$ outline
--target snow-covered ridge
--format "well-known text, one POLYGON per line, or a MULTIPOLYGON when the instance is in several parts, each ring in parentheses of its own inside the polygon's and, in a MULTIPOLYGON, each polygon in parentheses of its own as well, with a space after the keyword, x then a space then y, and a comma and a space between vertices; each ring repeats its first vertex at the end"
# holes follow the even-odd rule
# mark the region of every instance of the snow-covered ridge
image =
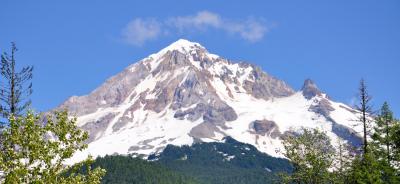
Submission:
MULTIPOLYGON (((196 42, 191 42, 185 39, 180 39, 164 48, 158 52, 150 55, 149 57, 145 58, 146 59, 150 59, 157 60, 161 58, 161 57, 169 51, 171 52, 173 51, 177 51, 186 54, 191 54, 197 49, 207 50, 202 45, 196 42)), ((215 59, 219 57, 218 55, 212 54, 207 52, 207 54, 210 58, 215 59)))
POLYGON ((166 51, 171 51, 176 50, 183 53, 187 52, 196 48, 197 47, 199 47, 205 49, 205 48, 198 43, 196 42, 191 42, 187 40, 183 39, 180 39, 166 47, 159 52, 158 53, 158 54, 162 54, 168 52, 166 51))
POLYGON ((303 127, 318 128, 326 132, 334 144, 338 140, 342 139, 356 145, 359 141, 356 134, 358 127, 352 127, 353 120, 357 118, 357 113, 352 108, 340 103, 334 102, 318 89, 317 85, 310 80, 306 81, 301 91, 295 91, 283 81, 269 75, 256 66, 244 63, 233 63, 216 55, 210 53, 198 43, 180 39, 158 52, 130 66, 125 70, 109 79, 105 83, 88 95, 70 98, 58 108, 68 108, 71 113, 78 116, 78 125, 89 132, 90 136, 88 149, 75 155, 71 162, 79 161, 88 155, 101 156, 108 154, 149 154, 159 152, 168 144, 179 145, 191 144, 197 141, 209 142, 222 141, 224 137, 230 136, 239 141, 251 144, 261 151, 277 157, 283 156, 277 151, 282 149, 281 139, 285 134, 297 131, 303 127))

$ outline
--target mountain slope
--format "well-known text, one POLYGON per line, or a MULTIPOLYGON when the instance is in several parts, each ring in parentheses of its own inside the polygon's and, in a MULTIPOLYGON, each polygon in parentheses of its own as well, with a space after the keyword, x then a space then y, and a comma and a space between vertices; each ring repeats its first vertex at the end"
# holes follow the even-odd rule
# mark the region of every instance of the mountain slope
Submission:
POLYGON ((284 82, 265 73, 259 67, 245 63, 234 63, 210 53, 200 44, 181 39, 158 52, 128 67, 120 73, 112 77, 101 86, 86 96, 72 97, 57 108, 65 108, 78 117, 78 125, 89 132, 90 136, 88 149, 75 155, 72 161, 78 161, 90 154, 96 156, 103 156, 109 154, 141 154, 148 155, 162 151, 168 144, 177 145, 189 145, 195 142, 208 142, 221 141, 225 136, 230 136, 239 141, 253 145, 258 149, 273 156, 282 156, 278 151, 282 149, 281 137, 288 133, 298 130, 302 127, 319 128, 326 132, 332 139, 333 144, 339 139, 344 139, 355 145, 360 144, 360 137, 355 133, 361 127, 353 127, 353 120, 357 119, 357 112, 344 104, 334 102, 321 92, 311 80, 306 80, 302 90, 297 92, 284 82))

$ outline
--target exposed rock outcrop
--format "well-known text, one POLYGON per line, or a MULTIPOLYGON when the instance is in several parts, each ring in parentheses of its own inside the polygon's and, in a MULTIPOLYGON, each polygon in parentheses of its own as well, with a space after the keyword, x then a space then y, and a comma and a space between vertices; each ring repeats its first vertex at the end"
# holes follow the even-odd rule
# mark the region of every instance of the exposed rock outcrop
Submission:
POLYGON ((330 112, 335 110, 331 105, 331 103, 326 99, 321 99, 319 100, 315 100, 315 104, 311 105, 309 109, 311 111, 321 115, 327 118, 329 118, 330 112))
POLYGON ((250 65, 253 69, 248 80, 245 80, 243 84, 243 88, 247 91, 248 94, 250 94, 256 98, 261 99, 268 100, 272 97, 284 97, 292 95, 295 91, 291 88, 284 82, 273 77, 262 71, 260 67, 257 67, 253 65, 250 65))
POLYGON ((149 71, 143 62, 139 62, 130 66, 120 73, 114 76, 109 79, 102 85, 96 89, 88 95, 82 96, 74 96, 70 98, 58 107, 57 109, 68 109, 71 114, 78 116, 89 114, 95 112, 99 108, 103 108, 112 107, 116 106, 120 104, 128 97, 132 90, 132 86, 137 86, 143 79, 149 75, 149 71))
POLYGON ((256 120, 250 124, 251 128, 252 129, 256 132, 255 133, 265 136, 269 136, 273 138, 276 138, 281 136, 281 131, 280 133, 279 128, 277 125, 274 121, 264 120, 256 120))
POLYGON ((311 79, 306 79, 308 80, 305 80, 304 84, 301 90, 302 90, 302 92, 305 98, 310 99, 316 96, 320 96, 322 94, 320 90, 319 90, 317 86, 311 79))

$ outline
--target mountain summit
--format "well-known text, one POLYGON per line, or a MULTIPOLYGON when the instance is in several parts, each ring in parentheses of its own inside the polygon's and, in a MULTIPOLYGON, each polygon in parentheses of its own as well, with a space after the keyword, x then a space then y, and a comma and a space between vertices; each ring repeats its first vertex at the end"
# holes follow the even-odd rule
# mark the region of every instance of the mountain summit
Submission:
POLYGON ((203 50, 205 50, 205 48, 198 43, 194 42, 191 42, 187 40, 183 39, 180 39, 176 41, 160 51, 159 54, 162 54, 167 52, 168 51, 172 51, 176 50, 182 53, 186 53, 189 51, 198 49, 203 50))
POLYGON ((356 119, 355 111, 344 104, 331 101, 322 94, 311 80, 307 80, 302 90, 297 92, 284 82, 262 71, 260 67, 246 63, 236 63, 210 53, 200 44, 181 39, 157 52, 128 67, 120 73, 112 77, 88 95, 70 98, 57 108, 65 108, 78 117, 78 126, 88 131, 90 136, 88 149, 75 155, 74 161, 78 161, 90 154, 96 156, 103 156, 107 154, 139 154, 148 155, 162 151, 168 144, 177 145, 189 145, 195 142, 207 142, 222 141, 225 137, 229 136, 239 141, 253 145, 258 149, 273 156, 282 156, 277 150, 282 149, 281 139, 285 134, 298 131, 302 127, 319 128, 326 132, 333 140, 342 139, 354 142, 358 137, 349 137, 350 132, 355 132, 351 127, 351 120, 356 119))

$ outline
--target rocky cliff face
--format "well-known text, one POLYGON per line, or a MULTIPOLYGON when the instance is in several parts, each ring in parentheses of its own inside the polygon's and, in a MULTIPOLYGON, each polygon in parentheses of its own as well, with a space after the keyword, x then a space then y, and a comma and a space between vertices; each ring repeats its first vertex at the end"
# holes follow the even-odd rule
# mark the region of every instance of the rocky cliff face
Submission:
POLYGON ((245 63, 235 63, 210 53, 200 44, 183 40, 179 40, 158 52, 128 67, 120 73, 112 77, 101 86, 86 96, 72 97, 57 108, 67 108, 71 114, 78 116, 78 125, 88 131, 90 135, 88 150, 78 154, 77 158, 89 154, 100 155, 117 153, 124 154, 130 153, 143 154, 150 154, 161 150, 168 144, 182 145, 191 144, 195 141, 220 141, 226 136, 231 136, 237 140, 255 145, 259 149, 277 157, 276 149, 281 148, 280 137, 287 131, 294 131, 301 127, 319 127, 332 133, 332 138, 341 138, 332 131, 333 122, 349 128, 347 118, 353 118, 354 112, 349 111, 350 107, 330 101, 316 86, 311 80, 307 80, 301 92, 296 92, 284 82, 265 73, 259 67, 245 63))

